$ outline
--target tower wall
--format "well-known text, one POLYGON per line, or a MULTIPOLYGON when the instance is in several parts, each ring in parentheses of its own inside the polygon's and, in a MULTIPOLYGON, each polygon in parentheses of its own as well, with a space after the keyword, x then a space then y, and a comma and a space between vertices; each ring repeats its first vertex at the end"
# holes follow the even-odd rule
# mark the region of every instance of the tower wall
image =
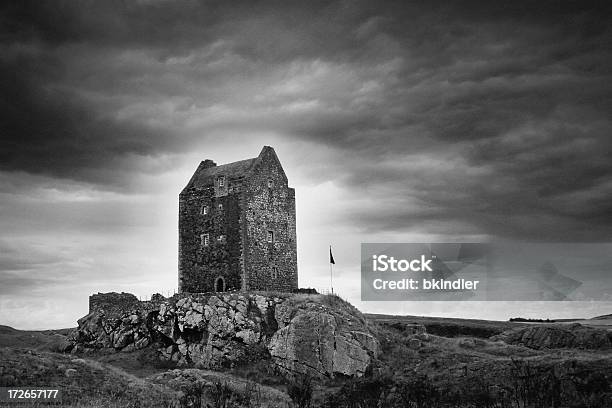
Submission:
POLYGON ((260 163, 248 181, 248 188, 245 194, 246 211, 245 215, 246 221, 245 252, 247 284, 247 290, 275 290, 288 292, 298 287, 296 237, 295 212, 295 192, 293 188, 288 187, 287 179, 275 153, 272 151, 263 153, 260 163), (274 235, 273 243, 267 242, 268 231, 272 231, 274 235), (270 181, 272 186, 267 185, 270 181))
POLYGON ((214 187, 194 190, 181 194, 179 201, 179 292, 211 292, 216 290, 215 283, 220 276, 223 280, 223 290, 242 289, 242 283, 242 244, 240 228, 241 200, 241 192, 217 196, 214 187), (209 238, 208 246, 202 245, 201 234, 208 234, 209 238), (202 210, 206 205, 209 213, 203 215, 202 210), (218 208, 221 203, 222 209, 218 208))

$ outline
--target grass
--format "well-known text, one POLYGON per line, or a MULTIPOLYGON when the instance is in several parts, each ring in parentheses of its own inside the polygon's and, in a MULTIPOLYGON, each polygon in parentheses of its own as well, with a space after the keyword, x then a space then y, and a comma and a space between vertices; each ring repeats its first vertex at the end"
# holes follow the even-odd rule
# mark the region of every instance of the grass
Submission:
POLYGON ((72 329, 47 330, 43 331, 26 331, 18 330, 8 326, 0 326, 0 347, 18 347, 29 348, 37 350, 57 351, 60 345, 72 329))
MULTIPOLYGON (((142 350, 131 353, 88 354, 84 359, 52 352, 68 331, 23 332, 0 325, 0 344, 10 347, 0 348, 0 386, 56 386, 65 390, 64 406, 77 407, 226 407, 324 407, 328 408, 359 407, 396 407, 443 408, 460 407, 520 408, 537 406, 580 407, 600 408, 612 406, 612 351, 567 349, 559 350, 536 350, 489 339, 489 334, 525 325, 519 323, 437 318, 371 315, 353 320, 356 330, 366 325, 381 342, 382 353, 362 379, 337 378, 324 380, 304 379, 289 381, 277 373, 268 358, 251 359, 242 365, 221 371, 182 369, 157 361, 152 350, 142 350), (422 324, 428 329, 426 334, 413 334, 405 328, 412 323, 422 324), (70 368, 76 370, 76 375, 65 375, 70 368)), ((265 293, 260 294, 282 297, 300 307, 324 308, 339 316, 356 311, 354 307, 337 295, 265 293)))
POLYGON ((154 407, 167 407, 178 401, 178 394, 173 390, 158 386, 152 386, 145 381, 118 368, 94 361, 55 353, 26 349, 0 348, 0 366, 2 374, 0 378, 0 386, 61 388, 62 392, 62 406, 117 406, 130 407, 140 405, 154 407))
POLYGON ((445 337, 428 334, 409 335, 392 319, 370 325, 379 338, 383 349, 379 364, 369 381, 390 384, 377 394, 360 395, 354 388, 346 387, 338 392, 342 395, 330 396, 332 407, 358 406, 358 402, 375 397, 378 406, 469 407, 503 407, 512 408, 557 406, 562 407, 612 407, 612 353, 605 351, 593 351, 569 349, 561 350, 536 350, 475 337, 445 337), (411 347, 411 339, 419 340, 418 347, 411 347))
MULTIPOLYGON (((285 408, 291 403, 290 399, 286 393, 273 387, 227 373, 195 369, 160 370, 154 374, 143 376, 144 371, 138 371, 138 375, 126 371, 118 366, 99 361, 55 353, 13 348, 0 348, 0 386, 60 388, 62 392, 62 406, 71 407, 150 407, 155 408, 210 407, 256 407, 285 408)), ((22 407, 39 406, 34 403, 20 403, 22 407)), ((125 357, 127 353, 116 354, 125 357)))
POLYGON ((199 389, 213 402, 213 407, 215 401, 223 398, 229 403, 225 406, 239 407, 243 406, 262 407, 286 407, 291 401, 287 394, 273 387, 267 386, 254 381, 234 376, 229 373, 189 368, 171 370, 148 377, 148 382, 181 391, 199 389))

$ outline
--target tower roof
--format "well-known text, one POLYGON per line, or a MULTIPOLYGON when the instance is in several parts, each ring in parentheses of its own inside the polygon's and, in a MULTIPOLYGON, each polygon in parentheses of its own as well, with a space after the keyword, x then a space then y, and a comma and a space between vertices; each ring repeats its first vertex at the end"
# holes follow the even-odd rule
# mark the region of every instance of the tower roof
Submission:
POLYGON ((190 188, 202 188, 212 186, 216 177, 220 175, 233 179, 245 177, 251 169, 257 158, 251 158, 217 166, 216 165, 208 166, 202 165, 206 162, 202 162, 194 174, 188 186, 190 188))
POLYGON ((230 179, 244 178, 250 175, 253 169, 265 154, 272 154, 274 158, 278 161, 273 148, 269 146, 264 146, 258 157, 256 157, 220 165, 216 165, 216 163, 209 159, 201 162, 183 192, 192 188, 199 189, 213 186, 216 178, 222 175, 230 179))

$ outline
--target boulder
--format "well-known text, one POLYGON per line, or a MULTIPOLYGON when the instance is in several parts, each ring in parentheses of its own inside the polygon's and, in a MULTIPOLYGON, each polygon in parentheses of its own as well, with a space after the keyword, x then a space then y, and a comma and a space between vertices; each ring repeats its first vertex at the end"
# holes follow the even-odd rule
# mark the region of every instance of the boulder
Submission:
POLYGON ((463 338, 458 341, 459 348, 460 347, 470 349, 472 349, 476 347, 476 345, 473 339, 467 338, 463 338))
POLYGON ((59 342, 57 346, 57 351, 61 352, 62 353, 66 353, 70 352, 73 348, 74 347, 74 343, 67 338, 59 342))
POLYGON ((422 344, 420 340, 418 338, 414 337, 415 338, 410 338, 408 341, 408 347, 414 350, 417 350, 421 348, 422 344))
POLYGON ((73 377, 77 375, 77 370, 73 368, 70 368, 65 371, 65 376, 68 377, 73 377))
POLYGON ((336 374, 341 374, 349 376, 362 376, 374 356, 379 354, 379 346, 377 340, 370 334, 363 331, 354 331, 347 326, 345 319, 330 310, 313 310, 313 308, 297 309, 295 316, 273 335, 268 348, 273 359, 277 365, 286 372, 322 376, 332 376, 336 374))

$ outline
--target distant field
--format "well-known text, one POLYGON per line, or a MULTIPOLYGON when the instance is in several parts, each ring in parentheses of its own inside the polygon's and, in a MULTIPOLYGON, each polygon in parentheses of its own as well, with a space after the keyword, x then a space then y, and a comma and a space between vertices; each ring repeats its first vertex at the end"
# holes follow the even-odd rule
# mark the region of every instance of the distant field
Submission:
POLYGON ((608 329, 612 330, 612 315, 606 315, 588 319, 557 319, 554 323, 538 322, 520 322, 498 321, 471 319, 449 318, 405 315, 407 316, 402 316, 375 314, 365 314, 370 321, 391 324, 395 322, 404 324, 413 323, 424 325, 429 333, 447 337, 470 336, 485 338, 502 332, 511 329, 527 325, 542 324, 564 324, 577 323, 587 326, 608 329))
POLYGON ((612 318, 608 318, 604 319, 594 318, 596 319, 592 319, 578 320, 572 321, 572 323, 577 323, 588 326, 603 328, 607 328, 612 331, 612 318))
POLYGON ((366 314, 368 320, 380 323, 391 324, 407 324, 414 323, 424 325, 428 333, 441 336, 448 337, 470 336, 482 338, 487 338, 491 336, 513 328, 522 327, 526 323, 519 323, 500 321, 495 321, 472 319, 446 318, 436 317, 414 316, 399 316, 376 314, 366 314))
POLYGON ((510 328, 517 327, 516 323, 505 321, 486 320, 476 319, 450 318, 440 317, 419 316, 407 315, 396 315, 374 314, 364 314, 369 319, 378 320, 410 320, 421 324, 425 322, 467 324, 477 324, 488 325, 494 327, 501 327, 510 328))

